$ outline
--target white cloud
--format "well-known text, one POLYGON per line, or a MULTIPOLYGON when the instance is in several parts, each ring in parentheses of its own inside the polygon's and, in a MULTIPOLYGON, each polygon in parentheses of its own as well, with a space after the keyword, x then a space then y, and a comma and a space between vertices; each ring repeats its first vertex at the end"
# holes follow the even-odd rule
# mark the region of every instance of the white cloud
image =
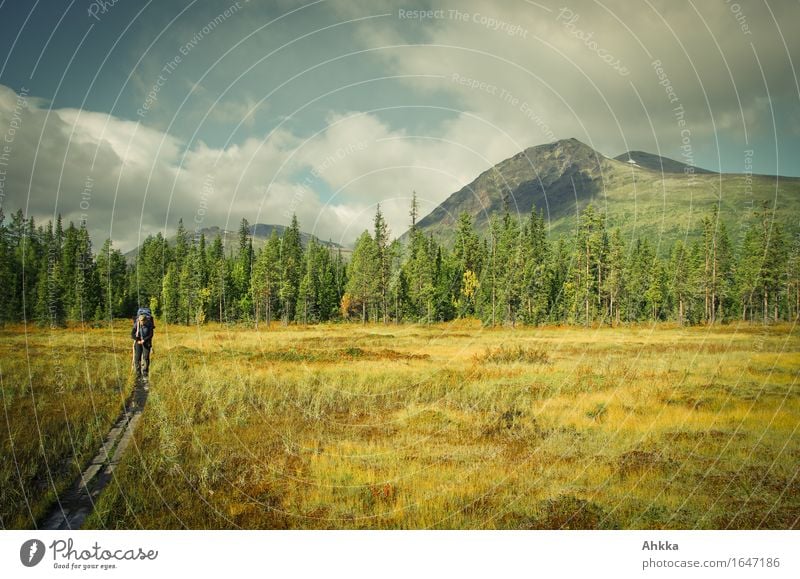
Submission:
MULTIPOLYGON (((128 250, 152 233, 165 229, 170 235, 179 217, 189 228, 216 225, 234 229, 243 216, 252 222, 286 223, 295 212, 303 228, 323 238, 349 244, 371 224, 377 202, 381 205, 394 235, 405 232, 412 189, 417 191, 423 215, 476 176, 477 169, 487 168, 517 150, 521 145, 499 131, 485 135, 485 123, 465 114, 445 124, 441 137, 433 138, 391 129, 374 115, 358 113, 331 115, 324 130, 305 141, 285 130, 276 130, 263 139, 252 138, 219 150, 201 142, 188 150, 182 140, 153 128, 102 113, 72 109, 48 110, 32 100, 16 136, 13 156, 5 186, 5 208, 27 207, 29 214, 44 220, 60 212, 66 221, 86 219, 96 245, 111 234, 118 247, 128 250)), ((1 94, 0 127, 10 122, 14 94, 5 89, 1 94)))

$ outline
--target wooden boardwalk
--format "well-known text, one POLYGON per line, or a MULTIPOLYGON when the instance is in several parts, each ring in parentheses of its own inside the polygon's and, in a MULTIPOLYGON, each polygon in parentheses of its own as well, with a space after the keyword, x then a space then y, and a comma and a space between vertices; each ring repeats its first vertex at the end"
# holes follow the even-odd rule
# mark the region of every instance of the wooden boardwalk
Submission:
POLYGON ((97 453, 66 494, 58 499, 38 527, 43 530, 72 530, 79 529, 88 515, 92 512, 95 503, 101 492, 113 478, 114 472, 130 442, 149 395, 149 386, 147 382, 137 381, 136 386, 123 411, 109 432, 97 453))

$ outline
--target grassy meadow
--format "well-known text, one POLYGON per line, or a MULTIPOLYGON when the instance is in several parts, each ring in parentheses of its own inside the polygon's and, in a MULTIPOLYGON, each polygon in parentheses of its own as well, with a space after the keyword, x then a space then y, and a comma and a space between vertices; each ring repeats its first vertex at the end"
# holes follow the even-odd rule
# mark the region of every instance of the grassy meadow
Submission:
MULTIPOLYGON (((320 325, 244 329, 211 324, 200 327, 157 326, 149 399, 135 438, 84 528, 545 529, 692 528, 800 528, 800 332, 797 327, 748 325, 684 328, 664 325, 614 328, 482 328, 472 321, 436 325, 320 325)), ((121 321, 112 328, 56 330, 0 328, 0 373, 4 419, 0 476, 0 524, 5 528, 33 528, 57 492, 65 489, 96 450, 133 386, 127 323, 121 321)))

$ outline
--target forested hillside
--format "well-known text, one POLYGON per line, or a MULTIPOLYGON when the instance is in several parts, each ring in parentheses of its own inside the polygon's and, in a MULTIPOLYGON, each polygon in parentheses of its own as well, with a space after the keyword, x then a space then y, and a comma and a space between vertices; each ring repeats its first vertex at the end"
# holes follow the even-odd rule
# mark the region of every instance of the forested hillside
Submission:
POLYGON ((647 238, 661 257, 667 257, 672 243, 678 239, 693 241, 700 239, 703 230, 702 217, 716 210, 735 236, 749 224, 753 211, 768 203, 772 211, 771 217, 792 233, 797 233, 797 217, 800 213, 800 178, 740 173, 715 173, 660 156, 638 151, 631 151, 612 159, 574 138, 528 148, 486 170, 470 183, 450 195, 418 223, 419 229, 444 243, 452 244, 458 217, 465 212, 473 219, 477 233, 486 236, 493 215, 501 215, 506 211, 523 219, 532 211, 542 212, 551 238, 574 236, 578 216, 591 202, 610 227, 619 227, 623 239, 647 238))

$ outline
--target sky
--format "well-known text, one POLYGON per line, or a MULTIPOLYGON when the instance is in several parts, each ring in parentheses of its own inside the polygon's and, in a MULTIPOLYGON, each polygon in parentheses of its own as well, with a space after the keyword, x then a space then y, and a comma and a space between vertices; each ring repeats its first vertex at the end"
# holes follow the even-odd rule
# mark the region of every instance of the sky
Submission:
POLYGON ((800 19, 800 3, 793 0, 688 1, 678 0, 539 0, 463 1, 452 3, 373 0, 216 0, 0 1, 0 207, 6 215, 20 209, 42 223, 60 213, 65 221, 86 222, 97 249, 107 237, 125 252, 153 233, 172 234, 180 217, 190 231, 211 225, 235 230, 240 222, 286 224, 295 213, 304 231, 347 245, 370 226, 379 203, 394 237, 408 228, 411 193, 417 194, 423 216, 491 166, 529 147, 573 136, 611 157, 629 150, 643 150, 713 170, 800 176, 800 39, 793 28, 800 19))

